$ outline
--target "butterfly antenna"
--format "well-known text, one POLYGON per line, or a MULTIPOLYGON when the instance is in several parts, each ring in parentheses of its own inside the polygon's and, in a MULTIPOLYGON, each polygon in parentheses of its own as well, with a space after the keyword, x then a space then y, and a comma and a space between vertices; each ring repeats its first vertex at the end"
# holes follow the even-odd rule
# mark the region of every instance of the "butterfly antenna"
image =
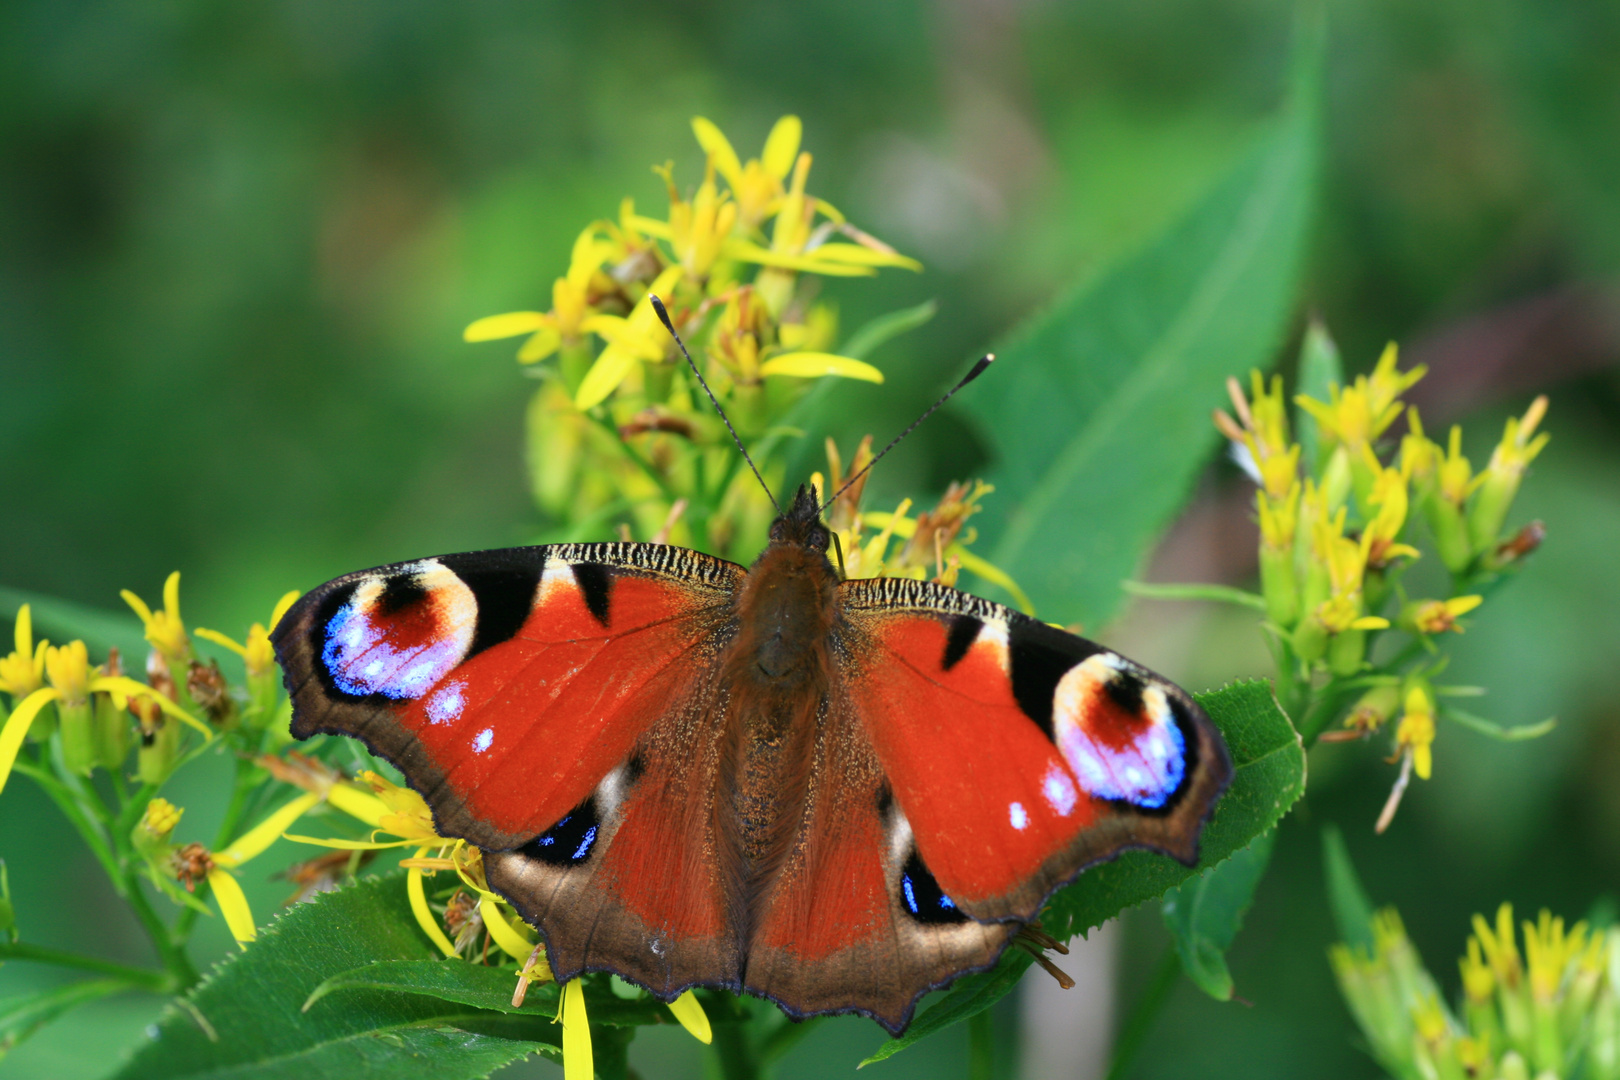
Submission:
POLYGON ((830 506, 843 492, 847 490, 891 450, 953 396, 988 369, 994 359, 994 354, 987 354, 976 362, 969 372, 888 444, 863 467, 846 481, 822 506, 830 506))
POLYGON ((649 293, 650 303, 661 321, 680 349, 696 379, 707 395, 732 437, 742 455, 764 490, 777 512, 781 513, 780 505, 770 490, 723 409, 698 368, 679 334, 674 327, 664 304, 658 296, 649 293))

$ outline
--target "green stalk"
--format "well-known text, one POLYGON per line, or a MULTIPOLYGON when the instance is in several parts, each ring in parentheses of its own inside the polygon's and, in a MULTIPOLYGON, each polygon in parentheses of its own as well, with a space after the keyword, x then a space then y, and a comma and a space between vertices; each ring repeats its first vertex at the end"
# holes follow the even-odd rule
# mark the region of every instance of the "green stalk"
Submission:
POLYGON ((968 1069, 969 1080, 994 1080, 994 1035, 990 1010, 982 1010, 969 1018, 968 1025, 969 1046, 968 1069))
MULTIPOLYGON (((199 977, 186 952, 183 944, 157 914, 142 891, 137 873, 132 864, 124 876, 124 897, 149 937, 173 982, 173 989, 177 992, 188 989, 196 983, 199 977)), ((184 911, 194 910, 188 907, 184 911)))
POLYGON ((1106 1080, 1124 1080, 1175 986, 1181 965, 1175 948, 1171 946, 1166 948, 1151 981, 1134 1004, 1118 1036, 1106 1080))
POLYGON ((712 1025, 713 1049, 718 1060, 720 1076, 725 1080, 758 1080, 762 1075, 762 1063, 759 1054, 750 1037, 747 1024, 742 1023, 718 1023, 712 1025))
POLYGON ((169 993, 176 989, 170 973, 134 967, 58 950, 21 943, 0 942, 0 960, 18 960, 48 964, 112 976, 139 988, 159 993, 169 993))

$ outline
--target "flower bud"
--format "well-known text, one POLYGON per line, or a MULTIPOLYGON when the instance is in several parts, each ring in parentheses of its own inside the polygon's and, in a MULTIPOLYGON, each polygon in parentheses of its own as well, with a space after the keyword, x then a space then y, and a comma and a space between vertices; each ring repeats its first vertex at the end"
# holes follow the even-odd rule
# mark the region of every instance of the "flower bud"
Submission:
POLYGON ((1504 434, 1481 477, 1478 491, 1469 509, 1468 521, 1470 539, 1474 553, 1481 553, 1495 545, 1529 463, 1537 456, 1548 440, 1548 434, 1533 435, 1546 410, 1549 400, 1543 395, 1533 402, 1522 420, 1511 416, 1506 422, 1504 434))
POLYGON ((129 711, 136 717, 138 734, 137 757, 137 775, 143 783, 157 785, 163 783, 168 777, 178 758, 180 738, 180 722, 162 712, 156 701, 146 695, 129 699, 129 711))
POLYGON ((1345 720, 1345 726, 1358 731, 1375 732, 1393 715, 1400 705, 1400 694, 1398 686, 1390 684, 1376 686, 1364 693, 1351 709, 1345 720))
POLYGON ((150 860, 167 854, 172 834, 184 813, 183 809, 162 798, 151 799, 141 818, 131 831, 131 841, 135 850, 150 860))
POLYGON ((235 726, 236 717, 236 705, 229 692, 229 687, 216 659, 206 665, 194 660, 188 667, 187 688, 192 699, 208 716, 212 722, 228 730, 235 726))

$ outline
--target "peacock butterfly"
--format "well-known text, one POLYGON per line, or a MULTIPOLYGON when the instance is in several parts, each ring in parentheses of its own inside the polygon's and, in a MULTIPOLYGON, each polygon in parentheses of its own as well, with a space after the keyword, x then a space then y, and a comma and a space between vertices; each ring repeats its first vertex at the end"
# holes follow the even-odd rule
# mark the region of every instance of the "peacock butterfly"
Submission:
POLYGON ((1103 647, 1002 606, 937 583, 900 578, 842 579, 830 560, 817 496, 802 486, 751 568, 671 545, 623 542, 549 545, 443 556, 348 574, 307 593, 271 635, 293 703, 293 735, 349 734, 398 767, 432 808, 438 832, 483 848, 488 882, 542 933, 556 978, 609 970, 669 1001, 693 985, 768 996, 792 1016, 857 1011, 899 1034, 922 993, 992 964, 1054 891, 1094 864, 1136 847, 1195 863, 1200 830, 1232 774, 1224 742, 1206 715, 1181 688, 1103 647))

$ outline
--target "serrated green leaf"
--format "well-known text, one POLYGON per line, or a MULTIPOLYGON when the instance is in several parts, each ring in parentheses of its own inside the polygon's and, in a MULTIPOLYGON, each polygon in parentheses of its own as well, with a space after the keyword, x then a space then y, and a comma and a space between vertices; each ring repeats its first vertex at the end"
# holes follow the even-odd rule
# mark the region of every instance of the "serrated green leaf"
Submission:
POLYGON ((504 1014, 396 990, 357 989, 346 995, 341 1007, 301 1009, 316 987, 334 976, 376 961, 428 961, 437 955, 410 914, 402 873, 364 880, 290 909, 260 931, 258 941, 219 965, 179 1006, 168 1011, 118 1075, 119 1080, 186 1080, 229 1077, 259 1080, 303 1080, 326 1075, 408 1080, 483 1077, 503 1065, 541 1050, 555 1053, 559 1030, 545 1018, 504 1014))
POLYGON ((902 1035, 884 1044, 872 1055, 860 1063, 859 1068, 883 1060, 927 1037, 976 1015, 995 1004, 1013 988, 1033 961, 1032 955, 1022 949, 1008 948, 994 968, 958 979, 940 1000, 917 1017, 902 1035))
POLYGON ((962 400, 995 457, 987 477, 1011 511, 1004 523, 984 519, 980 551, 1024 586, 1038 610, 1055 618, 1100 626, 1116 614, 1122 601, 1118 582, 1132 576, 1153 542, 1180 507, 1219 437, 1210 422, 1211 409, 1223 403, 1226 376, 1270 366, 1290 321, 1312 214, 1317 159, 1320 37, 1314 35, 1301 51, 1289 108, 1222 182, 1150 246, 1099 280, 1069 293, 999 346, 996 369, 962 400))
POLYGON ((1142 851, 1126 852, 1113 861, 1089 869, 1072 885, 1055 895, 1040 918, 1046 931, 1061 940, 1100 924, 1125 909, 1158 897, 1200 871, 1225 861, 1275 825, 1304 791, 1305 755, 1299 735, 1279 708, 1268 683, 1256 679, 1195 696, 1225 737, 1234 767, 1232 782, 1205 828, 1200 841, 1201 857, 1197 868, 1189 868, 1166 856, 1142 851))
MULTIPOLYGON (((1325 325, 1314 317, 1310 322, 1303 340, 1299 361, 1296 395, 1304 395, 1325 403, 1331 400, 1330 386, 1344 386, 1344 375, 1339 352, 1325 325)), ((1319 459, 1322 437, 1318 421, 1312 415, 1296 405, 1294 409, 1294 419, 1297 438, 1302 448, 1301 459, 1307 474, 1318 474, 1321 463, 1319 459)))
POLYGON ((82 981, 5 999, 0 1002, 0 1058, 45 1026, 75 1007, 130 988, 130 983, 116 979, 96 979, 82 981))
POLYGON ((1277 831, 1273 829, 1261 834, 1246 848, 1166 894, 1163 901, 1163 915, 1186 974, 1201 989, 1218 1000, 1231 1000, 1236 989, 1224 957, 1239 929, 1267 867, 1277 831))
POLYGON ((1375 944, 1372 928, 1373 906, 1358 877, 1341 834, 1336 826, 1328 825, 1322 831, 1324 867, 1328 897, 1340 941, 1372 952, 1375 944))
MULTIPOLYGON (((339 991, 386 990, 427 995, 443 1000, 501 1013, 542 1016, 548 1021, 556 1015, 559 992, 556 983, 532 984, 521 1007, 512 1007, 515 970, 435 959, 374 962, 330 977, 313 990, 304 1007, 306 1011, 322 1007, 322 999, 339 991)), ((610 1026, 630 1026, 676 1023, 666 1005, 632 987, 628 998, 592 983, 587 986, 590 1022, 610 1026)))

